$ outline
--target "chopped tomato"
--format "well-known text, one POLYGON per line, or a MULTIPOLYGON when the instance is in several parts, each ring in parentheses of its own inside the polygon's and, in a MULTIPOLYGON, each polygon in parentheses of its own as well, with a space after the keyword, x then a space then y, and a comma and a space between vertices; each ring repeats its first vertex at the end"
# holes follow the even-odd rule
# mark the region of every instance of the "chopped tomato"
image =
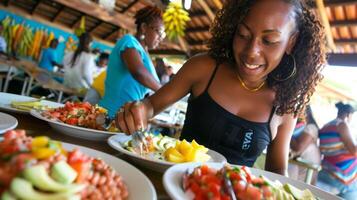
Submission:
POLYGON ((91 169, 92 163, 89 161, 84 162, 78 161, 76 162, 74 162, 70 163, 70 166, 77 172, 77 176, 75 181, 78 183, 84 182, 87 178, 91 169))
POLYGON ((66 124, 67 123, 71 125, 75 125, 78 124, 78 119, 76 118, 70 118, 66 120, 66 124))
POLYGON ((79 150, 77 149, 72 150, 74 151, 68 152, 68 158, 67 156, 68 162, 69 164, 74 163, 81 162, 85 162, 90 161, 90 158, 79 150))

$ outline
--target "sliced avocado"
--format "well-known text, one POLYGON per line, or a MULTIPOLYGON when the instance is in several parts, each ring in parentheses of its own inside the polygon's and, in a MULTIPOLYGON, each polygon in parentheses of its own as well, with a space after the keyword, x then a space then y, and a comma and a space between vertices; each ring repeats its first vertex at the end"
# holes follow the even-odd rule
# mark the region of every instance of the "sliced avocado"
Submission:
POLYGON ((293 195, 294 198, 298 200, 304 199, 303 198, 303 192, 299 189, 289 184, 284 184, 283 189, 284 187, 284 190, 292 195, 293 195))
POLYGON ((51 177, 55 180, 59 182, 59 183, 68 184, 72 183, 76 178, 77 177, 77 173, 71 166, 67 164, 67 162, 62 160, 54 164, 51 170, 51 177))
POLYGON ((175 145, 176 139, 166 136, 165 136, 158 142, 158 146, 160 150, 164 151, 166 150, 165 145, 168 143, 174 143, 175 145))
POLYGON ((50 177, 47 172, 44 166, 42 165, 36 165, 31 167, 24 170, 23 174, 25 178, 38 188, 45 191, 58 192, 68 192, 73 191, 70 193, 74 193, 79 191, 83 189, 85 185, 75 184, 62 184, 57 182, 50 177))
POLYGON ((10 185, 10 189, 13 194, 18 198, 24 200, 71 200, 75 199, 76 200, 78 199, 78 195, 75 194, 84 188, 84 185, 79 191, 77 186, 77 190, 73 190, 59 193, 54 193, 52 194, 39 192, 35 190, 30 182, 24 179, 20 178, 14 178, 11 183, 10 185))
POLYGON ((159 150, 161 148, 158 146, 159 140, 160 142, 161 137, 156 136, 152 137, 152 139, 153 145, 155 149, 159 150))
POLYGON ((3 193, 1 197, 1 200, 16 200, 16 197, 9 192, 7 191, 3 192, 3 193))

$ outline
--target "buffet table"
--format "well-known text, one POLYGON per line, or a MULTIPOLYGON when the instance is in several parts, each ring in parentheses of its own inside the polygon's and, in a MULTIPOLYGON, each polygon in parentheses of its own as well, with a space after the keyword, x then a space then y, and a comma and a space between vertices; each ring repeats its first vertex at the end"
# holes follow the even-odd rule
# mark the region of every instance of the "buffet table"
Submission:
POLYGON ((9 113, 17 119, 19 123, 18 124, 17 129, 22 129, 26 130, 27 134, 31 136, 35 136, 44 135, 51 137, 50 138, 62 141, 68 143, 76 144, 98 150, 109 154, 114 155, 130 163, 136 167, 140 170, 150 179, 154 186, 156 190, 158 198, 160 200, 170 199, 165 191, 163 186, 162 181, 163 174, 158 172, 152 171, 152 170, 135 165, 126 157, 124 155, 120 155, 117 151, 113 149, 105 142, 100 142, 85 140, 68 136, 57 132, 50 127, 47 122, 40 120, 35 118, 30 115, 26 115, 13 113, 9 113))

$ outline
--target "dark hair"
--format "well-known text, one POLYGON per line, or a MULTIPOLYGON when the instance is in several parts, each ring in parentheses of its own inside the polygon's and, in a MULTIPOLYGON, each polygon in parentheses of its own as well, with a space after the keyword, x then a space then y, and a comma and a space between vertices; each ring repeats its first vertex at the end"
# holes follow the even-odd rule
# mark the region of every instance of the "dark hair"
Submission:
POLYGON ((155 6, 151 6, 149 5, 139 10, 135 15, 135 23, 137 26, 137 30, 140 28, 141 24, 146 23, 144 24, 149 24, 155 20, 160 19, 158 20, 162 20, 162 10, 159 8, 155 6))
POLYGON ((73 67, 75 63, 78 56, 83 52, 90 52, 90 50, 88 45, 92 40, 92 38, 90 34, 88 33, 83 33, 79 38, 79 44, 77 48, 74 53, 71 63, 71 67, 73 67))
POLYGON ((354 113, 355 111, 355 109, 349 104, 345 104, 341 102, 336 103, 335 105, 338 110, 338 114, 336 115, 341 116, 342 116, 346 114, 354 113))
POLYGON ((306 117, 306 124, 314 124, 317 128, 318 126, 318 125, 313 115, 312 110, 310 105, 307 105, 305 109, 306 117))
POLYGON ((99 60, 108 59, 109 58, 109 54, 104 52, 99 55, 99 60))
MULTIPOLYGON (((314 13, 307 5, 300 0, 281 0, 294 6, 294 15, 299 33, 297 40, 292 53, 296 61, 297 70, 296 75, 285 81, 275 81, 269 73, 267 80, 268 86, 276 91, 276 97, 273 105, 277 107, 276 113, 280 115, 293 113, 295 116, 304 109, 314 91, 315 86, 323 78, 320 73, 326 61, 323 27, 314 13)), ((218 11, 216 18, 211 29, 212 37, 208 44, 210 48, 209 53, 217 62, 224 62, 235 63, 232 46, 234 35, 238 25, 242 22, 252 6, 258 0, 229 0, 222 10, 218 11)), ((280 71, 284 66, 281 64, 286 63, 287 56, 284 56, 278 66, 273 72, 280 71)))
POLYGON ((53 44, 53 43, 57 43, 57 46, 59 42, 57 38, 55 38, 50 41, 50 46, 54 45, 53 44))

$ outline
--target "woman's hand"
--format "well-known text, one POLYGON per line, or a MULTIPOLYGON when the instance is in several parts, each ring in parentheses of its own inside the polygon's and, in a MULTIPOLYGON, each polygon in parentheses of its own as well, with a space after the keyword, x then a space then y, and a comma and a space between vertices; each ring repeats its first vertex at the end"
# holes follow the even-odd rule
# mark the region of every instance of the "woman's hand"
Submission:
POLYGON ((140 129, 145 128, 147 127, 147 123, 149 118, 152 114, 151 110, 152 110, 149 100, 143 100, 145 101, 141 101, 129 102, 122 106, 117 113, 115 121, 117 126, 121 129, 120 130, 127 134, 131 134, 140 129))

